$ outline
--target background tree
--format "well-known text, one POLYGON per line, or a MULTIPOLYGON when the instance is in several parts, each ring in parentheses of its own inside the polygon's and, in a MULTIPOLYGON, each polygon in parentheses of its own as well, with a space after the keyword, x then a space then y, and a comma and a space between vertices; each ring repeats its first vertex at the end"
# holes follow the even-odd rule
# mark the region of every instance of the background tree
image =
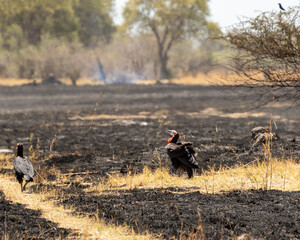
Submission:
POLYGON ((112 12, 112 6, 113 0, 79 0, 74 6, 76 12, 76 16, 78 16, 80 24, 79 35, 81 41, 87 46, 95 46, 100 40, 108 42, 111 40, 112 35, 116 30, 113 23, 112 17, 110 16, 110 12, 112 12))
POLYGON ((3 0, 0 6, 0 73, 1 77, 44 79, 50 75, 59 78, 72 78, 74 85, 79 77, 99 79, 108 83, 115 82, 130 82, 138 80, 165 78, 171 76, 180 77, 192 74, 197 75, 199 71, 205 72, 210 71, 215 63, 217 46, 211 39, 207 38, 211 33, 219 30, 218 25, 205 21, 208 13, 206 1, 194 0, 152 1, 131 1, 127 3, 133 7, 126 11, 129 17, 126 25, 116 28, 113 23, 112 16, 114 0, 3 0), (139 21, 139 14, 134 7, 138 7, 142 11, 143 21, 139 21), (134 31, 127 31, 129 26, 133 27, 134 31), (154 8, 150 10, 145 7, 154 8))
POLYGON ((170 50, 175 43, 187 38, 195 37, 206 29, 207 23, 206 18, 209 12, 208 9, 207 0, 129 0, 126 4, 123 15, 125 19, 125 25, 126 25, 136 30, 140 29, 143 31, 150 30, 154 34, 156 41, 158 57, 159 73, 158 79, 169 78, 171 74, 167 66, 169 58, 168 54, 170 50))
POLYGON ((25 1, 19 0, 3 0, 0 6, 0 30, 3 35, 11 25, 18 25, 22 29, 24 37, 28 42, 30 44, 36 45, 40 43, 41 39, 44 34, 50 34, 50 36, 60 38, 65 38, 71 41, 79 38, 86 45, 95 44, 100 41, 108 41, 110 40, 115 29, 110 13, 112 9, 113 0, 44 0, 46 1, 32 0, 25 1))
POLYGON ((128 35, 127 33, 119 33, 115 35, 113 41, 108 45, 104 47, 100 47, 97 51, 97 56, 100 56, 103 61, 103 66, 107 75, 107 83, 116 82, 132 82, 133 80, 137 80, 154 79, 155 77, 153 73, 154 69, 155 54, 153 52, 153 45, 155 45, 155 40, 151 34, 140 34, 133 36, 128 35))
POLYGON ((215 69, 224 67, 220 63, 220 55, 223 56, 222 50, 224 47, 224 42, 213 38, 220 35, 220 30, 218 26, 214 23, 208 23, 207 32, 202 34, 197 40, 193 39, 187 39, 174 44, 174 47, 170 51, 169 69, 172 69, 172 75, 175 77, 183 77, 189 75, 197 76, 198 72, 207 73, 215 69))
POLYGON ((252 88, 259 87, 263 91, 256 95, 260 98, 263 98, 266 102, 276 100, 294 99, 297 103, 300 99, 300 8, 298 7, 288 9, 285 13, 281 11, 275 12, 264 12, 255 18, 244 21, 231 29, 221 37, 224 40, 232 46, 235 53, 231 60, 230 69, 235 72, 243 78, 243 84, 252 88))

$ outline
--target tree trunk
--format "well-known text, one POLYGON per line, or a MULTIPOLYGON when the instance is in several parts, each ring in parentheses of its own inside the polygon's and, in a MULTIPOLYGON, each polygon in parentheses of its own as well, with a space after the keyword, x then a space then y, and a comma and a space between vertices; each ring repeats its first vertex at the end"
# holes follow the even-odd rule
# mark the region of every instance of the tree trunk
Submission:
POLYGON ((159 71, 159 77, 157 81, 157 83, 160 83, 160 80, 165 79, 169 79, 171 76, 171 74, 168 68, 167 69, 168 58, 167 53, 163 53, 160 47, 159 49, 159 59, 158 63, 159 71))
POLYGON ((156 83, 160 83, 160 80, 165 79, 167 79, 171 77, 171 74, 167 67, 168 59, 168 53, 170 49, 175 38, 173 38, 168 42, 166 42, 168 30, 166 29, 162 38, 159 36, 158 31, 156 27, 152 25, 151 28, 155 36, 157 41, 158 59, 158 64, 159 74, 156 81, 158 82, 156 83))
POLYGON ((162 57, 164 58, 160 58, 159 65, 160 63, 160 79, 167 79, 171 77, 170 71, 168 70, 167 65, 168 58, 162 57))

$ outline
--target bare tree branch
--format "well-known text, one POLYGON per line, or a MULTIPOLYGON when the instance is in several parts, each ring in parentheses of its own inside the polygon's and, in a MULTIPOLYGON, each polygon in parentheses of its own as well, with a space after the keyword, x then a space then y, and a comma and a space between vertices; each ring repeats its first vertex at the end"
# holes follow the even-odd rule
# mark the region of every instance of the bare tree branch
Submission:
POLYGON ((253 19, 249 19, 240 23, 232 28, 220 38, 230 44, 234 52, 229 65, 229 69, 239 75, 243 81, 239 83, 252 89, 259 86, 262 90, 261 94, 264 95, 264 99, 270 101, 295 98, 296 102, 300 103, 300 8, 294 7, 285 12, 265 12, 253 19), (271 97, 268 100, 267 96, 271 97))

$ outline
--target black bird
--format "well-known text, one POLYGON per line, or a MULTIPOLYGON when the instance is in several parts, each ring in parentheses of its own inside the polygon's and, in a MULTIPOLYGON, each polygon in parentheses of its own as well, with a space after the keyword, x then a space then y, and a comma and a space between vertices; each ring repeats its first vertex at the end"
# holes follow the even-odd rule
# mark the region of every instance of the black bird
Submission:
POLYGON ((174 130, 168 130, 169 134, 170 132, 172 136, 168 141, 168 143, 165 147, 165 148, 170 159, 175 169, 181 168, 186 170, 187 174, 190 179, 193 175, 193 170, 191 169, 198 169, 199 167, 198 163, 195 156, 195 152, 192 146, 194 144, 191 142, 177 142, 179 138, 179 134, 174 130))
POLYGON ((23 153, 23 144, 19 143, 17 145, 16 152, 17 156, 14 161, 14 166, 16 177, 18 181, 21 185, 21 191, 25 190, 25 188, 28 182, 32 182, 33 181, 34 171, 33 166, 29 159, 25 156, 24 158, 23 153), (23 177, 26 182, 22 188, 23 179, 23 177))
POLYGON ((279 4, 279 8, 283 11, 284 11, 286 10, 282 7, 281 3, 277 3, 279 4))

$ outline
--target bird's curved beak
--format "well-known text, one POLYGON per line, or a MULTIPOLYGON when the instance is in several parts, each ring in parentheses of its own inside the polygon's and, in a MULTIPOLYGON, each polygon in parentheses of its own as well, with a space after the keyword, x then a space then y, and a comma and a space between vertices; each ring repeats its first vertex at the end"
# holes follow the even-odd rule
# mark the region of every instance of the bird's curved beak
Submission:
POLYGON ((177 131, 174 130, 167 130, 165 131, 171 135, 175 134, 173 133, 177 131))

